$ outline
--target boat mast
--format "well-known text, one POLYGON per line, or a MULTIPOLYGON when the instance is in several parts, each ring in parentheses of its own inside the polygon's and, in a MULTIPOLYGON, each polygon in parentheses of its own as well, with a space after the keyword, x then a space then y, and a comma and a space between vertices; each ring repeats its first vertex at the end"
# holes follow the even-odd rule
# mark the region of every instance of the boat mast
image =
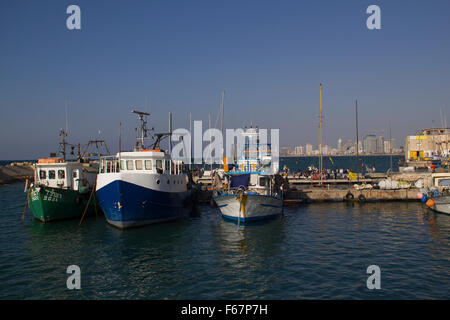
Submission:
POLYGON ((391 126, 391 121, 389 120, 389 145, 390 161, 390 172, 392 173, 393 162, 392 155, 392 143, 391 126))
POLYGON ((359 168, 359 143, 358 124, 358 109, 357 98, 355 101, 355 106, 356 124, 356 168, 357 180, 359 183, 359 174, 358 176, 359 168))
POLYGON ((169 139, 169 154, 171 154, 172 148, 171 142, 172 128, 172 114, 173 113, 169 112, 169 134, 170 132, 169 139))
POLYGON ((224 133, 224 126, 223 128, 224 122, 224 99, 225 91, 223 91, 222 94, 221 111, 221 127, 222 137, 224 133))
POLYGON ((322 84, 320 84, 320 117, 319 136, 319 185, 323 185, 323 135, 322 137, 323 131, 323 126, 322 107, 322 84))
POLYGON ((148 131, 147 126, 147 122, 145 118, 145 116, 149 116, 150 115, 149 113, 132 110, 132 113, 138 114, 138 118, 141 123, 140 130, 140 137, 137 138, 138 141, 136 145, 136 150, 141 150, 145 148, 144 143, 144 141, 147 137, 148 131))
MULTIPOLYGON (((221 111, 221 127, 222 139, 224 139, 225 138, 224 133, 224 99, 225 91, 223 91, 222 94, 221 111)), ((223 146, 222 149, 222 168, 224 168, 224 165, 226 160, 224 147, 223 146)), ((224 146, 224 144, 222 145, 224 146)))
POLYGON ((211 113, 208 114, 209 126, 209 142, 208 151, 210 159, 210 170, 212 173, 212 167, 213 167, 212 163, 213 163, 212 159, 211 150, 212 137, 211 132, 211 113))
POLYGON ((190 155, 189 164, 189 170, 193 169, 192 168, 192 114, 190 111, 189 116, 189 120, 190 124, 189 128, 190 138, 190 146, 189 157, 190 155))
POLYGON ((63 129, 61 128, 60 132, 61 142, 59 143, 60 145, 60 153, 61 153, 63 157, 63 160, 65 163, 66 159, 66 147, 67 143, 65 139, 67 136, 67 132, 63 129))
POLYGON ((119 167, 120 169, 121 160, 122 144, 122 122, 120 122, 119 125, 119 147, 118 145, 119 153, 119 167))

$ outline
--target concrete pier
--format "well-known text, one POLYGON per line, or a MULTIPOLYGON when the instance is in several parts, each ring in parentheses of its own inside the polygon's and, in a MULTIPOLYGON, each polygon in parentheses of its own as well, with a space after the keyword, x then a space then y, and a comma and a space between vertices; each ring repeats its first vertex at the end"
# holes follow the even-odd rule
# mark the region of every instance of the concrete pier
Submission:
MULTIPOLYGON (((418 201, 417 194, 421 191, 413 185, 415 181, 422 179, 425 188, 429 187, 433 185, 433 178, 431 173, 414 173, 402 174, 398 173, 389 175, 378 173, 358 179, 358 183, 347 179, 328 179, 323 181, 324 185, 320 187, 317 180, 297 179, 292 176, 288 177, 289 183, 289 189, 285 196, 285 205, 295 205, 300 203, 323 202, 331 201, 331 202, 354 201, 364 202, 389 201, 418 201), (400 188, 393 190, 377 189, 378 182, 385 179, 391 179, 399 181, 407 181, 412 185, 408 188, 400 188), (359 189, 354 188, 355 184, 370 184, 376 188, 364 189, 359 189)), ((202 199, 201 203, 208 203, 212 193, 209 189, 211 185, 211 177, 205 177, 199 178, 197 176, 194 181, 202 186, 198 197, 202 199)))
POLYGON ((0 167, 0 185, 12 183, 21 181, 25 181, 27 179, 33 179, 34 173, 33 167, 32 163, 24 162, 18 163, 13 163, 6 165, 0 167))
POLYGON ((286 195, 286 200, 298 200, 301 202, 320 202, 331 201, 335 202, 340 201, 358 201, 362 202, 367 201, 417 201, 417 194, 420 190, 416 188, 390 190, 370 189, 358 190, 351 188, 340 189, 334 188, 304 188, 306 189, 289 190, 286 195))

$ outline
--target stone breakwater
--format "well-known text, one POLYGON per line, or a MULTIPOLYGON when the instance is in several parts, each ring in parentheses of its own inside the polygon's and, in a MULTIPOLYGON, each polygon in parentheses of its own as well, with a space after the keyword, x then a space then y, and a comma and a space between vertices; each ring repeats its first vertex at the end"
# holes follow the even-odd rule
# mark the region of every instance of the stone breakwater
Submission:
POLYGON ((17 162, 15 163, 11 163, 7 165, 0 166, 0 185, 12 183, 20 181, 24 181, 27 179, 32 179, 34 174, 33 163, 29 162, 17 162))

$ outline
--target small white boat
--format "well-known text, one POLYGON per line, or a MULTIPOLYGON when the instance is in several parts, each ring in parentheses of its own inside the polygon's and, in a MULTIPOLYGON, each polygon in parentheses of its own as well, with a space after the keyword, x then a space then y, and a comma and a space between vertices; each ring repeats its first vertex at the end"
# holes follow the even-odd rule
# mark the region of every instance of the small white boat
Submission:
POLYGON ((444 196, 434 197, 429 199, 426 204, 432 210, 437 212, 446 214, 450 214, 450 195, 446 195, 448 196, 444 196))
POLYGON ((216 173, 213 180, 217 194, 213 197, 216 203, 221 212, 223 218, 245 223, 246 222, 265 219, 275 217, 281 214, 283 210, 283 205, 282 188, 277 175, 279 166, 277 161, 272 161, 270 144, 262 145, 259 141, 257 129, 244 135, 250 135, 249 142, 245 144, 243 150, 235 163, 232 171, 224 170, 225 179, 218 184, 214 183, 216 179, 220 179, 220 175, 216 173))

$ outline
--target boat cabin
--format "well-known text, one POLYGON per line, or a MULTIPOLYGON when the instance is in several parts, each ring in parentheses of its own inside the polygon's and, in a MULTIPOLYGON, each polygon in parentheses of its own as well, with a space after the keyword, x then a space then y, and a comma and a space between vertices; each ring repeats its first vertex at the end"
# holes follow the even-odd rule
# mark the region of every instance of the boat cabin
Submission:
POLYGON ((230 189, 234 189, 236 188, 243 187, 250 191, 256 192, 263 195, 270 195, 272 187, 272 178, 270 175, 252 174, 247 173, 245 174, 239 174, 230 174, 230 189))
POLYGON ((107 173, 130 172, 156 174, 179 175, 183 174, 183 165, 182 161, 171 161, 170 156, 161 151, 157 151, 154 150, 150 151, 144 151, 122 152, 112 157, 103 157, 100 161, 100 173, 107 173))
POLYGON ((65 162, 59 158, 48 158, 44 159, 39 159, 37 164, 35 164, 35 185, 42 185, 55 188, 59 188, 75 190, 82 188, 90 187, 94 184, 97 172, 93 168, 89 168, 78 162, 65 162))

